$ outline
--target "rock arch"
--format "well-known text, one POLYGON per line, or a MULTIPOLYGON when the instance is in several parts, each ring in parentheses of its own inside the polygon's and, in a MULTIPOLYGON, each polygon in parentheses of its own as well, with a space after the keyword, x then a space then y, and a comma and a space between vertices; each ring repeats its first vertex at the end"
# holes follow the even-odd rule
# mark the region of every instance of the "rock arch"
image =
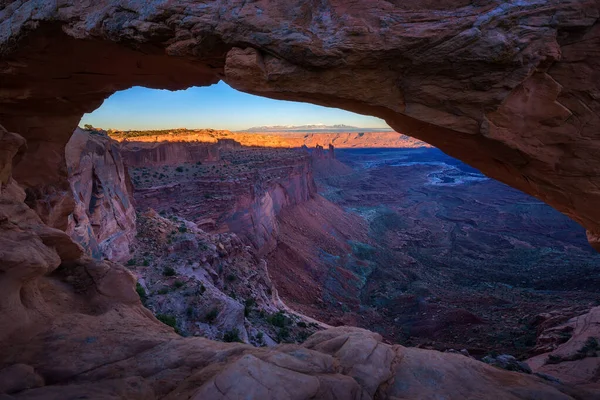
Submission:
POLYGON ((29 142, 25 168, 16 168, 15 177, 23 184, 34 188, 59 182, 62 148, 83 112, 91 111, 113 92, 136 85, 172 89, 212 84, 222 79, 239 90, 273 98, 305 101, 383 117, 394 129, 428 142, 497 179, 537 197, 586 226, 591 243, 596 244, 600 230, 600 180, 595 156, 599 149, 600 104, 599 3, 593 0, 566 0, 513 2, 487 1, 472 3, 362 1, 294 2, 265 0, 256 2, 228 1, 136 2, 126 1, 109 3, 12 1, 4 3, 0 18, 0 121, 8 130, 22 134, 29 142), (35 175, 26 173, 35 166, 35 175))

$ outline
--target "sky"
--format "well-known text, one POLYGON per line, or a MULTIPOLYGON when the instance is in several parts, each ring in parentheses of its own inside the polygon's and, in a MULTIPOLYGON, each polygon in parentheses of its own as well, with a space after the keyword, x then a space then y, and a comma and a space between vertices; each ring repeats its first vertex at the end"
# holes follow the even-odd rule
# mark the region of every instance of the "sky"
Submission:
POLYGON ((207 87, 196 87, 178 91, 159 90, 137 87, 115 93, 104 102, 97 110, 83 116, 79 126, 90 124, 98 128, 124 130, 164 129, 177 128, 206 128, 236 130, 241 130, 256 126, 271 125, 343 124, 364 128, 387 128, 387 124, 381 119, 357 114, 334 108, 330 108, 304 103, 269 99, 240 92, 230 87, 222 81, 217 84, 207 87))

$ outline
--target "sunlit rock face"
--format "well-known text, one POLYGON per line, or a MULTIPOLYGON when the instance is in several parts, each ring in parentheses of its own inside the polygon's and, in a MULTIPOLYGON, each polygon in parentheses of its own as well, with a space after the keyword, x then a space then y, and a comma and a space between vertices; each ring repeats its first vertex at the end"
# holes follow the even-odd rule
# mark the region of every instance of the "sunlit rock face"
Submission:
POLYGON ((133 142, 121 143, 120 150, 128 167, 134 167, 172 165, 177 165, 187 162, 214 162, 219 160, 219 145, 210 143, 163 142, 155 143, 133 142))
POLYGON ((119 151, 118 143, 112 140, 102 131, 85 131, 77 128, 65 148, 69 183, 75 204, 72 212, 68 217, 67 233, 77 242, 82 245, 91 256, 98 259, 107 258, 113 261, 127 261, 130 257, 130 245, 135 235, 135 210, 132 202, 133 196, 131 183, 119 151))

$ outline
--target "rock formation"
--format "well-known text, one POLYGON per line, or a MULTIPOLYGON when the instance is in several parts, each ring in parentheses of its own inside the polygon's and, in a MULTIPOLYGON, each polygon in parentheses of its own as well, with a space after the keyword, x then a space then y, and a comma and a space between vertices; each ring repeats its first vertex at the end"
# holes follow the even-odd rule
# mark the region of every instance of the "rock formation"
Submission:
POLYGON ((187 162, 214 162, 219 160, 219 144, 196 142, 156 142, 152 143, 132 141, 125 141, 120 145, 120 150, 128 167, 155 166, 179 164, 187 162))
MULTIPOLYGON (((234 232, 262 253, 269 251, 275 244, 275 239, 278 228, 276 218, 282 208, 289 207, 307 200, 315 194, 315 185, 312 174, 310 156, 291 149, 241 148, 233 141, 223 144, 219 139, 220 161, 207 166, 193 157, 189 163, 179 163, 168 167, 163 165, 149 164, 145 167, 131 169, 135 188, 135 197, 141 211, 147 208, 173 213, 200 225, 213 232, 234 232)), ((161 145, 168 153, 170 145, 182 150, 187 143, 194 148, 196 143, 166 142, 161 145)))
POLYGON ((535 372, 547 374, 576 385, 584 385, 593 382, 598 385, 598 373, 600 369, 600 314, 600 307, 594 307, 588 313, 574 317, 561 324, 544 329, 538 336, 538 348, 546 349, 547 351, 531 358, 527 362, 535 372))
POLYGON ((344 327, 315 334, 304 346, 283 346, 270 350, 215 343, 201 338, 181 339, 140 305, 131 274, 118 264, 90 260, 63 230, 75 201, 70 195, 64 149, 82 114, 94 110, 110 93, 138 85, 172 90, 212 84, 222 79, 239 90, 279 99, 305 101, 381 117, 394 129, 426 141, 501 181, 536 196, 579 222, 587 229, 590 243, 600 248, 600 177, 598 164, 600 113, 600 46, 599 1, 593 0, 442 2, 372 0, 316 2, 272 0, 257 1, 104 2, 0 1, 0 123, 15 135, 0 128, 0 223, 1 313, 6 322, 0 325, 1 383, 17 399, 59 399, 71 397, 136 398, 312 398, 468 398, 593 398, 593 394, 529 376, 498 370, 465 357, 383 344, 376 334, 344 327), (13 171, 11 158, 20 159, 13 171))
POLYGON ((237 142, 242 146, 276 147, 295 148, 305 146, 309 147, 333 145, 339 148, 402 148, 431 147, 427 143, 396 132, 361 132, 357 133, 335 132, 308 133, 296 132, 233 132, 224 130, 202 129, 198 130, 178 129, 180 130, 148 131, 109 131, 109 135, 115 140, 125 142, 136 142, 138 147, 143 143, 156 145, 161 142, 192 142, 219 143, 222 148, 235 148, 237 142))
POLYGON ((66 146, 66 159, 69 182, 75 204, 69 217, 66 232, 92 256, 99 259, 107 258, 113 261, 125 261, 129 259, 131 241, 136 234, 135 220, 136 222, 135 210, 132 203, 133 197, 130 179, 118 149, 118 143, 112 140, 101 131, 85 131, 77 128, 66 146))

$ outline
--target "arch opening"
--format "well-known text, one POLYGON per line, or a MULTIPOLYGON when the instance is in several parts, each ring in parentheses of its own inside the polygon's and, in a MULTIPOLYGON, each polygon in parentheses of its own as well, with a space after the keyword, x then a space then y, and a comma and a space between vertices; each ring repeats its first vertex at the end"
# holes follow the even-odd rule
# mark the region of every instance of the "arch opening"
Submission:
MULTIPOLYGON (((365 128, 351 129, 346 114, 336 114, 331 127, 289 125, 316 122, 319 110, 311 107, 300 120, 273 120, 278 103, 250 96, 244 106, 227 97, 217 100, 220 90, 232 91, 224 86, 193 90, 193 95, 183 92, 169 94, 139 89, 106 101, 99 111, 80 121, 105 128, 124 127, 132 129, 109 129, 108 135, 119 142, 121 154, 132 178, 140 235, 149 240, 155 221, 175 221, 169 238, 175 245, 167 260, 177 265, 188 220, 210 234, 234 233, 264 258, 275 288, 289 307, 321 322, 375 327, 386 339, 416 346, 434 342, 446 347, 471 349, 474 340, 484 348, 524 356, 534 347, 535 329, 522 321, 551 307, 564 308, 596 301, 598 256, 587 246, 584 232, 573 222, 536 200, 490 178, 422 142, 405 138, 397 132, 365 128), (171 123, 169 105, 181 111, 178 96, 187 103, 188 113, 202 106, 204 98, 216 102, 224 115, 236 117, 223 119, 211 107, 191 121, 179 113, 171 123), (112 109, 140 124, 158 124, 159 128, 193 125, 195 129, 136 129, 119 116, 111 121, 112 109), (520 305, 507 322, 505 307, 520 305), (212 123, 222 123, 231 130, 210 129, 212 123), (283 124, 276 133, 268 130, 272 122, 283 124), (250 109, 253 120, 238 110, 242 106, 250 109), (455 335, 471 342, 452 342, 455 335), (367 316, 360 314, 364 307, 371 310, 367 316), (158 119, 145 121, 150 113, 158 119), (141 98, 141 108, 134 105, 141 98)), ((180 331, 194 335, 187 322, 201 318, 164 305, 163 265, 166 259, 162 249, 132 244, 134 252, 123 259, 145 281, 147 305, 160 315, 176 315, 180 331), (153 269, 158 276, 144 274, 153 269)), ((177 267, 174 279, 186 279, 177 267)), ((301 111, 291 108, 288 118, 301 111)), ((209 331, 196 334, 214 338, 209 331)))

